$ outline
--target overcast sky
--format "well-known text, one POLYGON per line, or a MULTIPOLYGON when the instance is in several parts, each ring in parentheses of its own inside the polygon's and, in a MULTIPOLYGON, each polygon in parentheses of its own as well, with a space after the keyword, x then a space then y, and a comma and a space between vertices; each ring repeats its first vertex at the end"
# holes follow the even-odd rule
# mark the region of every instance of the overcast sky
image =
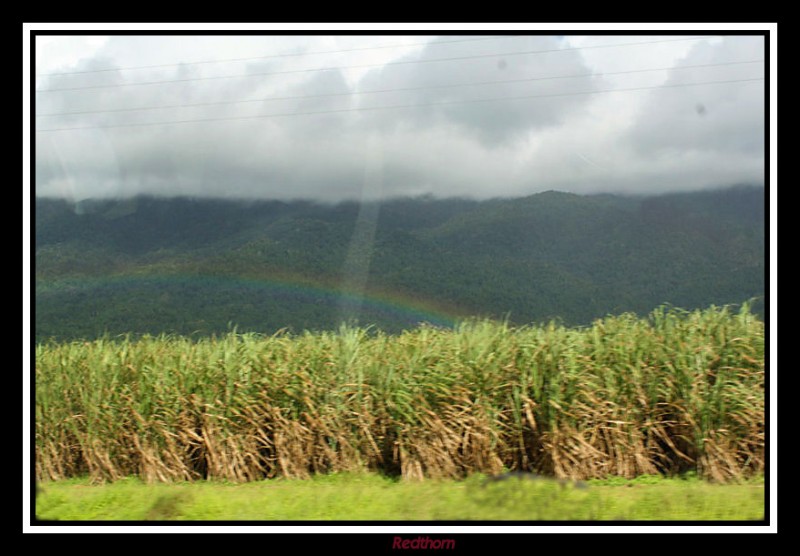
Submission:
POLYGON ((427 194, 481 198, 528 195, 551 189, 581 193, 650 193, 693 190, 742 183, 764 184, 765 53, 763 36, 637 35, 500 36, 483 33, 474 35, 160 36, 39 36, 36 45, 35 188, 37 195, 73 199, 145 194, 287 199, 304 198, 327 201, 427 194))

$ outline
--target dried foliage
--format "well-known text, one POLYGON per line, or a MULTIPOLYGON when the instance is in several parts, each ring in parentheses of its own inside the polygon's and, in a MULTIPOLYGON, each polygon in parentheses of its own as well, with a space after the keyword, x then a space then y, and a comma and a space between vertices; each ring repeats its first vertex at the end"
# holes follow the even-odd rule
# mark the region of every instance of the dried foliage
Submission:
POLYGON ((188 481, 204 479, 247 481, 270 477, 306 477, 313 474, 364 469, 415 479, 464 477, 475 472, 494 474, 505 468, 574 479, 697 471, 700 476, 723 483, 764 471, 764 326, 745 306, 737 312, 724 307, 692 312, 662 308, 643 318, 628 314, 597 320, 590 328, 572 329, 554 324, 516 328, 492 321, 470 321, 453 330, 422 327, 395 337, 344 326, 336 333, 263 336, 236 333, 198 341, 166 336, 135 340, 123 339, 37 345, 35 383, 36 479, 53 480, 87 474, 101 482, 135 474, 149 481, 188 481))

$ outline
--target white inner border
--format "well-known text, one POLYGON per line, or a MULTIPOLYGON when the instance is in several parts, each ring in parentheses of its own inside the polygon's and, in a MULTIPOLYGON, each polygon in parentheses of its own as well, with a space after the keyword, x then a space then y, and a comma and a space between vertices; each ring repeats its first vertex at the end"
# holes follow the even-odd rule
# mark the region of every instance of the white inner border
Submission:
POLYGON ((734 533, 777 532, 777 224, 777 23, 735 23, 725 24, 703 23, 600 23, 558 23, 449 24, 443 23, 277 23, 169 24, 157 23, 69 24, 49 23, 23 24, 23 482, 23 533, 115 532, 214 533, 248 532, 279 533, 372 533, 414 535, 420 534, 511 533, 686 533, 734 533), (30 55, 30 32, 36 30, 49 31, 207 31, 211 32, 230 31, 356 31, 360 32, 405 31, 423 32, 436 31, 568 31, 576 33, 589 31, 654 33, 666 31, 769 31, 770 90, 769 103, 769 201, 770 221, 769 320, 768 371, 770 380, 769 435, 767 442, 769 453, 769 510, 772 524, 768 526, 634 526, 520 526, 440 526, 430 525, 388 526, 379 525, 355 526, 143 526, 90 525, 82 526, 30 526, 30 386, 32 368, 30 336, 30 240, 30 55))

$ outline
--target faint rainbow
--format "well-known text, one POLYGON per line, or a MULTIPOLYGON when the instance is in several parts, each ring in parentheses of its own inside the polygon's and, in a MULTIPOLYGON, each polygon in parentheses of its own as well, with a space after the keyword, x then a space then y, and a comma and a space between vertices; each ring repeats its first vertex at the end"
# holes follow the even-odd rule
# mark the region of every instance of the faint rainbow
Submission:
MULTIPOLYGON (((304 301, 322 303, 335 308, 344 305, 361 308, 363 314, 377 314, 400 325, 411 326, 427 323, 437 326, 454 327, 461 311, 437 307, 434 303, 417 300, 396 292, 346 292, 329 284, 295 276, 267 277, 250 277, 187 273, 147 273, 143 274, 124 274, 101 277, 72 277, 36 283, 36 293, 41 294, 72 289, 92 289, 100 287, 118 287, 165 284, 172 285, 196 285, 226 288, 245 288, 261 294, 279 297, 289 297, 304 301)), ((363 325, 370 324, 364 320, 363 325)))

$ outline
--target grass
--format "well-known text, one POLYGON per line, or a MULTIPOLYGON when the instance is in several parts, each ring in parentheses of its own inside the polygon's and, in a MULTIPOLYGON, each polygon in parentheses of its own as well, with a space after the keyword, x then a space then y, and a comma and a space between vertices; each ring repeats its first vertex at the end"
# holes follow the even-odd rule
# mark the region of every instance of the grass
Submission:
MULTIPOLYGON (((717 307, 691 312, 661 307, 644 319, 631 314, 605 317, 584 328, 567 328, 556 323, 516 328, 493 321, 467 321, 453 330, 424 326, 394 337, 346 326, 338 331, 267 337, 236 333, 194 341, 180 337, 123 338, 37 345, 35 377, 36 480, 51 482, 85 475, 97 483, 136 476, 147 482, 233 481, 255 482, 282 477, 303 479, 322 474, 366 471, 410 479, 463 479, 477 473, 492 474, 505 469, 531 471, 560 478, 585 479, 693 472, 716 483, 735 482, 764 472, 764 325, 744 305, 739 311, 717 307)), ((164 499, 154 515, 174 513, 186 504, 164 499)))
POLYGON ((530 521, 535 520, 566 521, 648 521, 652 520, 721 521, 758 520, 764 517, 764 482, 750 481, 741 484, 715 485, 699 480, 649 478, 634 480, 593 480, 586 489, 563 487, 554 481, 531 482, 527 481, 487 484, 480 475, 463 481, 441 480, 421 482, 399 481, 373 474, 338 474, 305 480, 276 479, 239 484, 220 482, 166 483, 148 484, 134 477, 102 485, 94 485, 86 478, 47 483, 37 500, 36 511, 40 518, 54 520, 219 521, 416 521, 530 521))

